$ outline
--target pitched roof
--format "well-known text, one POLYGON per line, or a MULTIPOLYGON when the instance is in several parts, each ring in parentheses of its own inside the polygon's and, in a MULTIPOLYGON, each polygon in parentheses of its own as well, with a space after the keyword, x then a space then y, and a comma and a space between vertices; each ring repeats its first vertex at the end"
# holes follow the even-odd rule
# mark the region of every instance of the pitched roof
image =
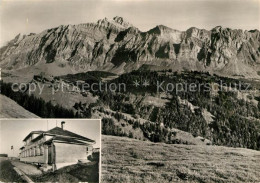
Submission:
POLYGON ((22 140, 24 141, 29 138, 32 134, 40 134, 44 132, 44 131, 39 130, 37 131, 32 131, 22 140))
POLYGON ((76 139, 85 141, 90 142, 96 142, 93 140, 85 137, 69 131, 67 130, 63 130, 63 129, 59 127, 54 127, 56 128, 53 128, 45 132, 44 132, 39 136, 32 140, 35 141, 42 136, 44 135, 42 134, 47 134, 53 136, 62 136, 74 138, 76 139))
POLYGON ((85 137, 69 131, 63 129, 59 127, 56 127, 52 129, 45 132, 46 134, 50 134, 57 135, 66 136, 75 138, 86 141, 91 142, 95 142, 95 141, 85 137))
POLYGON ((80 141, 79 140, 66 137, 62 137, 56 136, 51 139, 43 143, 47 144, 51 144, 54 140, 54 142, 67 143, 74 144, 87 145, 87 143, 80 141))

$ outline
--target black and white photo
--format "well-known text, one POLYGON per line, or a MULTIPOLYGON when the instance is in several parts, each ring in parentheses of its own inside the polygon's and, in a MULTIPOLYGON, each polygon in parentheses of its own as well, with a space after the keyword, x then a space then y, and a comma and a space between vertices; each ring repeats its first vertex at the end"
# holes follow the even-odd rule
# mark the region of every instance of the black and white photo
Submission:
POLYGON ((101 133, 101 121, 97 120, 69 119, 65 120, 59 119, 5 119, 0 121, 1 129, 1 144, 0 148, 1 152, 1 158, 0 162, 1 168, 1 181, 24 182, 22 181, 45 182, 63 182, 67 181, 74 182, 99 182, 100 171, 101 133))
MULTIPOLYGON (((9 142, 6 150, 1 152, 6 166, 12 169, 19 156, 19 163, 36 163, 43 175, 30 177, 35 182, 55 181, 60 182, 91 182, 89 175, 96 175, 97 171, 81 168, 84 164, 93 163, 82 157, 84 148, 89 153, 96 148, 92 141, 98 142, 88 133, 84 134, 72 130, 81 129, 81 125, 69 126, 71 119, 79 120, 96 119, 101 120, 101 152, 99 181, 105 183, 210 182, 260 182, 260 30, 260 0, 32 0, 2 0, 0 4, 0 62, 1 74, 0 119, 28 118, 43 121, 44 128, 30 128, 16 141, 20 143, 38 135, 32 142, 40 144, 35 147, 23 146, 18 157, 18 144, 9 142), (66 129, 85 138, 65 139, 54 134, 62 132, 62 121, 66 129), (45 128, 48 119, 65 119, 58 122, 57 129, 45 128), (64 170, 64 176, 55 177, 45 176, 46 170, 58 176, 64 170), (51 133, 53 139, 47 139, 51 133), (43 137, 46 141, 40 142, 43 137)), ((20 181, 9 177, 8 173, 0 175, 0 181, 7 182, 20 181)), ((22 125, 19 129, 23 132, 28 126, 22 125)), ((2 128, 1 132, 5 133, 9 132, 2 128)))

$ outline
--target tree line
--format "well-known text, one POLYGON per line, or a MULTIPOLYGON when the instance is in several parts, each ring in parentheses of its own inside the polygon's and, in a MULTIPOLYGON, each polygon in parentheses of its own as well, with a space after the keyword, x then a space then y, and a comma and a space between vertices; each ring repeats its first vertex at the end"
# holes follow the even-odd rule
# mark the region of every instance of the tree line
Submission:
MULTIPOLYGON (((200 90, 194 92, 188 91, 173 91, 168 93, 172 98, 162 107, 156 107, 152 105, 144 105, 141 103, 134 103, 129 101, 129 95, 140 97, 147 95, 156 95, 156 90, 154 86, 150 86, 149 88, 143 87, 141 89, 133 87, 125 93, 97 92, 94 94, 99 96, 100 101, 104 106, 108 106, 115 111, 126 113, 152 121, 154 123, 148 123, 140 124, 138 122, 130 122, 133 128, 140 128, 144 134, 145 137, 155 142, 161 142, 172 143, 171 139, 172 135, 169 129, 176 128, 190 133, 194 136, 201 136, 210 140, 215 144, 236 147, 243 147, 260 150, 260 123, 258 119, 260 119, 260 99, 256 97, 254 99, 258 101, 258 106, 248 100, 239 99, 236 92, 230 91, 217 91, 216 95, 212 95, 211 91, 207 91, 203 86, 200 90), (212 114, 214 119, 212 122, 207 122, 202 114, 204 109, 212 114), (179 99, 189 102, 194 106, 198 107, 192 112, 189 106, 181 104, 179 99), (164 128, 159 127, 163 122, 164 128)), ((195 83, 199 84, 208 83, 225 83, 229 86, 236 87, 241 82, 242 89, 246 89, 246 84, 238 80, 212 75, 208 73, 190 72, 179 73, 167 71, 160 72, 148 71, 135 71, 122 75, 111 82, 125 83, 130 85, 134 81, 148 80, 148 82, 154 85, 156 81, 162 81, 176 83, 195 83)), ((109 130, 109 125, 115 126, 111 123, 106 122, 107 129, 102 132, 106 133, 109 131, 111 135, 122 135, 119 129, 113 129, 109 130)), ((122 117, 118 115, 114 118, 119 121, 122 117)))
POLYGON ((49 101, 47 102, 40 98, 38 98, 33 95, 29 95, 28 93, 19 91, 13 91, 11 87, 13 85, 10 83, 5 83, 1 80, 1 93, 9 98, 10 98, 16 102, 21 106, 27 110, 35 114, 40 117, 45 118, 73 118, 80 117, 71 110, 64 108, 61 106, 57 104, 58 105, 54 105, 49 101))

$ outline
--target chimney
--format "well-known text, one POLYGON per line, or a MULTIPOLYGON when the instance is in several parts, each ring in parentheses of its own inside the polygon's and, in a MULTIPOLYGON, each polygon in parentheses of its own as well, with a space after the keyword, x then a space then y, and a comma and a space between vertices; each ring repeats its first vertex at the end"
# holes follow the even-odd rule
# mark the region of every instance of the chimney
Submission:
POLYGON ((64 131, 65 125, 65 121, 62 121, 61 123, 61 127, 64 131))

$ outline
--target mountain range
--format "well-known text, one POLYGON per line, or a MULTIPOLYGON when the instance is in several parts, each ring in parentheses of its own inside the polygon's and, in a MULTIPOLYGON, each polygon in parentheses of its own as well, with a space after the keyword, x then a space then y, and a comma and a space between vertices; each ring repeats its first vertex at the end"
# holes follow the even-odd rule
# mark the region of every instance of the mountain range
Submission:
POLYGON ((255 78, 259 78, 260 64, 260 34, 259 30, 241 30, 226 28, 218 26, 210 30, 200 29, 192 27, 184 31, 178 31, 163 25, 159 25, 145 32, 141 31, 125 20, 121 17, 116 16, 111 21, 106 18, 99 20, 95 23, 88 23, 76 25, 62 25, 51 29, 45 30, 38 34, 32 33, 28 35, 18 35, 4 46, 0 50, 0 67, 4 70, 14 71, 35 66, 48 66, 48 64, 54 65, 62 70, 66 70, 65 73, 70 72, 74 73, 95 70, 114 72, 118 74, 132 71, 141 68, 154 70, 171 69, 174 71, 189 70, 195 71, 206 71, 212 73, 228 76, 232 76, 255 78))

